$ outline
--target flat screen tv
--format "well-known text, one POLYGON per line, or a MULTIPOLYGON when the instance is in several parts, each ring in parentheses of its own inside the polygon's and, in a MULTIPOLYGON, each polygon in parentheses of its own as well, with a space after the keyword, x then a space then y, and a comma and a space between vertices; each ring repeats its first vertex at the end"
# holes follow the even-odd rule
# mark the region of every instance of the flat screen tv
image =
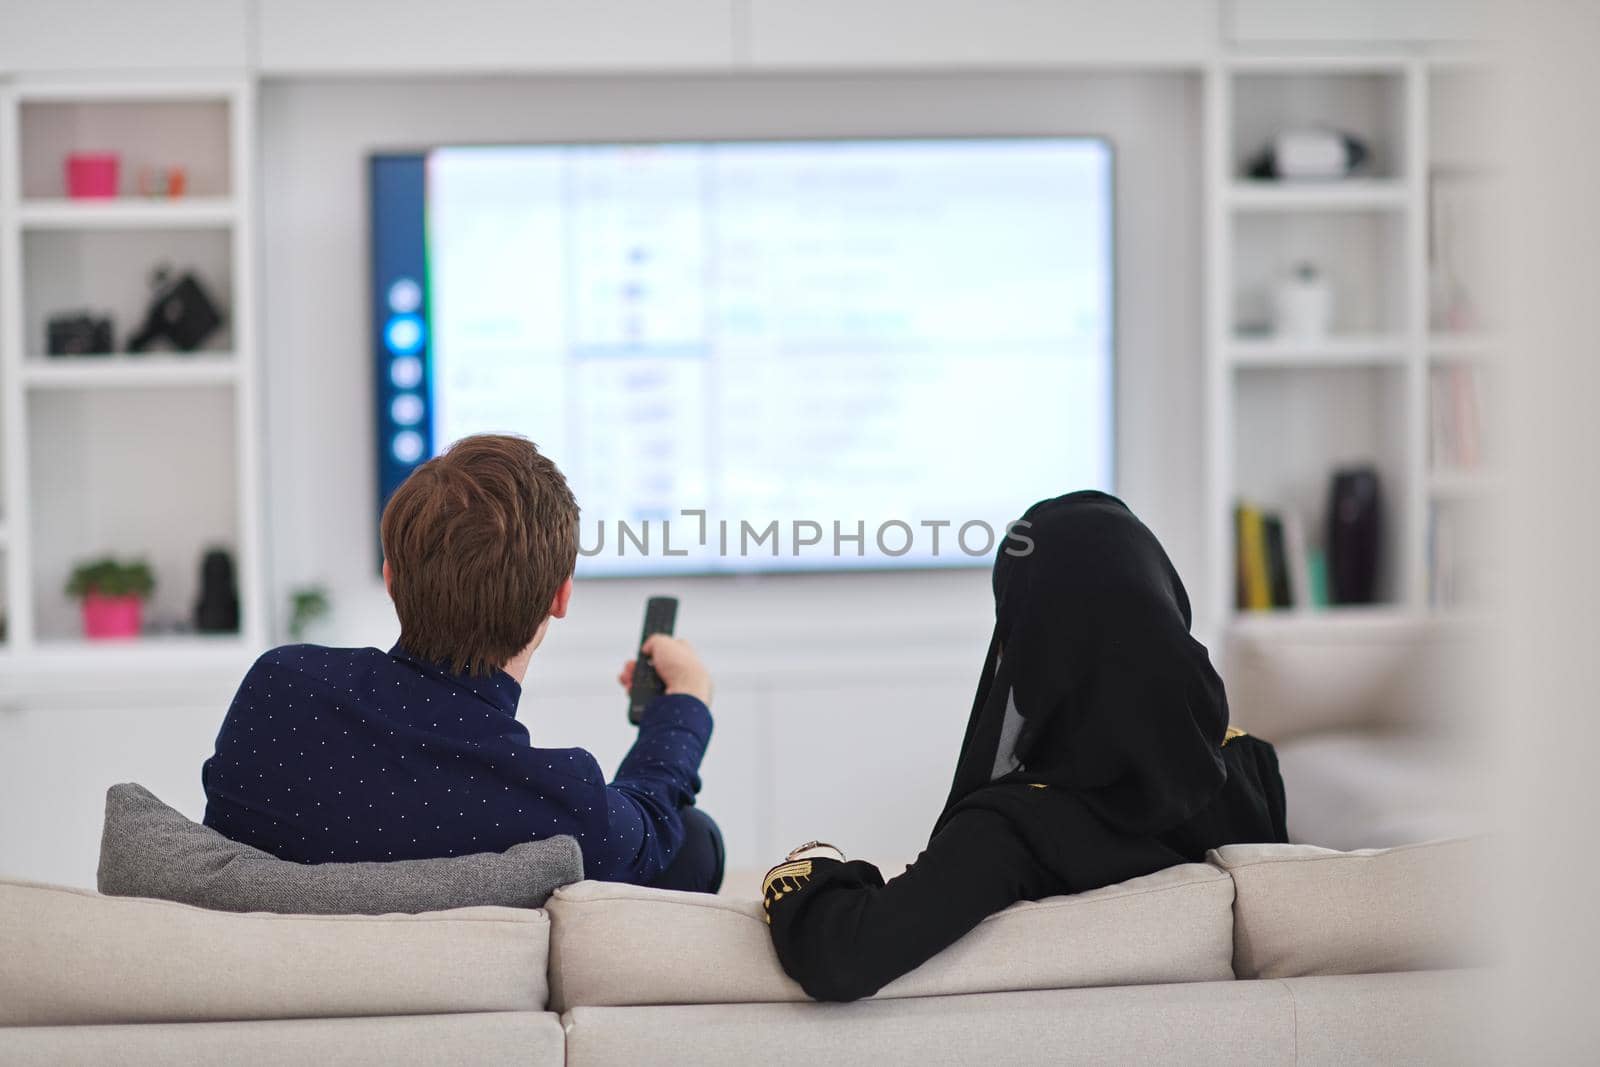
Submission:
POLYGON ((463 435, 487 431, 523 433, 563 468, 581 505, 579 575, 592 576, 987 565, 1010 523, 1031 501, 1073 489, 1113 486, 1113 175, 1111 147, 1102 139, 1029 137, 459 146, 371 157, 372 319, 380 506, 412 469, 463 435))

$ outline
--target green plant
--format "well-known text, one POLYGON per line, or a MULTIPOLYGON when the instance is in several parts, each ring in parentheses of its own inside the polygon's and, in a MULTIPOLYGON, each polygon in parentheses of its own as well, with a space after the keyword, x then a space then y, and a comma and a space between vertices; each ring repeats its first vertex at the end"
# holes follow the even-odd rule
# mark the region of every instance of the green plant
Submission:
POLYGON ((329 600, 325 588, 321 586, 310 586, 291 591, 291 614, 288 626, 289 635, 293 641, 299 642, 303 636, 308 625, 329 613, 329 600))
POLYGON ((66 587, 66 594, 81 598, 91 593, 112 597, 129 596, 148 598, 153 590, 155 583, 151 569, 145 561, 137 560, 124 563, 110 557, 83 563, 74 568, 66 587))

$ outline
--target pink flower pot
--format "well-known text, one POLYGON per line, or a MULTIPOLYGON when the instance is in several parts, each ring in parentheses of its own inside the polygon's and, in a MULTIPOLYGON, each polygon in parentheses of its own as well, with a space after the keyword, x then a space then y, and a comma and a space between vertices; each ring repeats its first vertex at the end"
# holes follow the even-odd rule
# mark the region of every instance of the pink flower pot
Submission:
POLYGON ((90 592, 83 598, 82 605, 83 628, 85 636, 96 640, 137 638, 141 630, 142 600, 137 596, 107 596, 90 592))
POLYGON ((77 152, 68 155, 66 161, 67 194, 72 198, 109 198, 118 196, 119 186, 119 156, 115 153, 77 152))

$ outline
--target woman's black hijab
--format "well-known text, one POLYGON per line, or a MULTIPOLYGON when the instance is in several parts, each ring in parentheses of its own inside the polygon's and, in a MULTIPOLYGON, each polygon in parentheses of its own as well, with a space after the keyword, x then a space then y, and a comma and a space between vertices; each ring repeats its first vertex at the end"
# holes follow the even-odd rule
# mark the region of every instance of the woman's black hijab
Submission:
POLYGON ((1000 547, 993 576, 997 620, 941 825, 959 803, 990 783, 998 760, 1017 769, 997 780, 1042 784, 1074 795, 1107 826, 1126 834, 1157 834, 1191 818, 1215 797, 1228 777, 1220 753, 1229 718, 1224 688, 1203 646, 1190 635, 1191 607, 1179 577, 1154 535, 1116 498, 1100 492, 1078 492, 1034 504, 1000 547), (1009 697, 1022 719, 1010 753, 999 753, 1009 697))

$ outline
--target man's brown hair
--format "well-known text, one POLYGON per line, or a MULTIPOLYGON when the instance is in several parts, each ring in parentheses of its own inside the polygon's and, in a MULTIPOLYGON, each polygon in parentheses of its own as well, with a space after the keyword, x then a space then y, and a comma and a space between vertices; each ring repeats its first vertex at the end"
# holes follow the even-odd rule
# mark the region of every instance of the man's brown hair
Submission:
POLYGON ((388 500, 381 521, 381 543, 391 571, 391 593, 401 625, 400 645, 410 654, 470 674, 486 674, 506 664, 528 645, 549 613, 555 593, 576 568, 578 507, 561 471, 528 440, 518 436, 482 434, 462 438, 437 457, 417 467, 388 500))

